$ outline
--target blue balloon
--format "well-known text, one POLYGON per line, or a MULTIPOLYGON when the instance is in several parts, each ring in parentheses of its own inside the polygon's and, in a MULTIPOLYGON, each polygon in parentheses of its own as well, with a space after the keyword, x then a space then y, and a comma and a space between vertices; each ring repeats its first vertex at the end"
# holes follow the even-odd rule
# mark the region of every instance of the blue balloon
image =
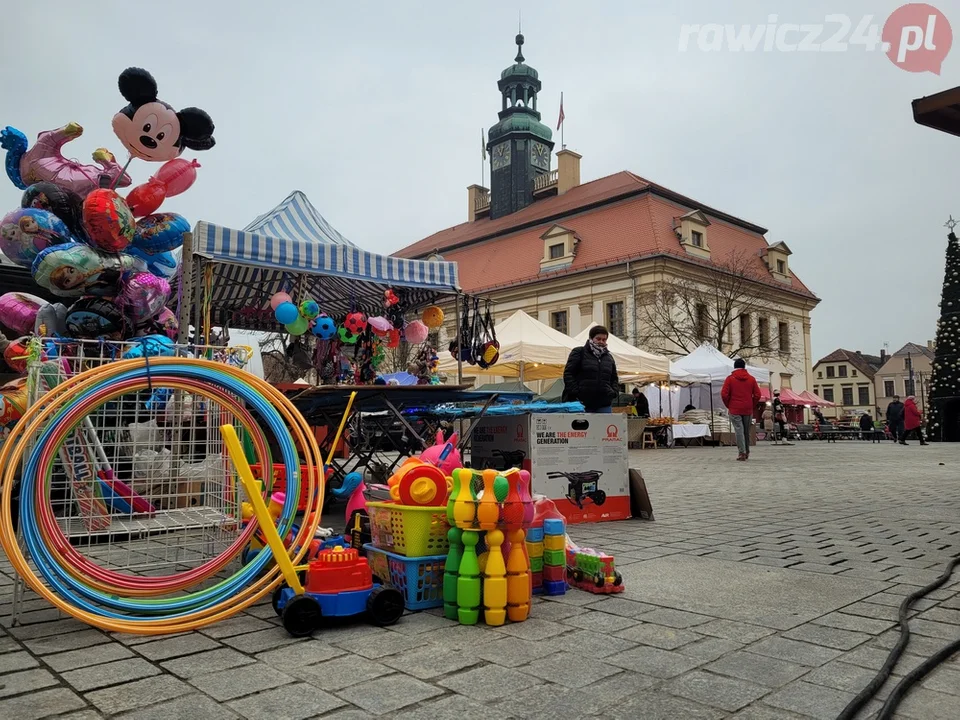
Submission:
POLYGON ((137 221, 135 234, 132 242, 132 246, 152 255, 171 251, 181 246, 183 241, 183 234, 190 230, 189 222, 180 215, 172 213, 159 213, 144 217, 137 221))
POLYGON ((170 252, 151 254, 132 246, 129 246, 124 252, 139 260, 143 270, 157 276, 169 281, 176 277, 180 264, 178 256, 170 252))
POLYGON ((23 156, 26 152, 28 147, 28 139, 22 132, 8 125, 4 130, 0 131, 0 148, 7 150, 5 167, 8 177, 15 186, 22 190, 26 190, 28 186, 23 182, 20 171, 20 164, 23 156))
POLYGON ((275 317, 278 322, 283 325, 287 325, 296 321, 299 316, 299 311, 296 305, 290 302, 284 302, 277 306, 275 313, 275 317))
POLYGON ((164 335, 155 334, 140 338, 139 343, 132 347, 123 354, 123 359, 131 359, 146 357, 171 357, 175 355, 175 348, 173 340, 164 335))

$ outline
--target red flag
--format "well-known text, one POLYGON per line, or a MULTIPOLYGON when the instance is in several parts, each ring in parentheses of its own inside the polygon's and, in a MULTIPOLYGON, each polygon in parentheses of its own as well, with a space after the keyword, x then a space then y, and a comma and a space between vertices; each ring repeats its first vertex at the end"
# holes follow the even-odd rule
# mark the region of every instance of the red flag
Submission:
POLYGON ((565 117, 563 107, 563 93, 561 93, 561 98, 559 116, 557 128, 558 131, 560 129, 565 117))

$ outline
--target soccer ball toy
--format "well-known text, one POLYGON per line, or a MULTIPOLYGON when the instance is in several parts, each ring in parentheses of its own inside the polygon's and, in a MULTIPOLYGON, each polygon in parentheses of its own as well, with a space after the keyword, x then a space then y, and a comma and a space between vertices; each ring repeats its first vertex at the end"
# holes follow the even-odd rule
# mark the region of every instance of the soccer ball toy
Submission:
POLYGON ((355 335, 359 335, 363 333, 367 326, 367 318, 362 312, 352 312, 347 315, 343 324, 343 327, 351 333, 355 335))
POLYGON ((333 319, 323 313, 316 318, 312 331, 314 335, 323 340, 327 340, 331 339, 336 335, 337 329, 333 319))

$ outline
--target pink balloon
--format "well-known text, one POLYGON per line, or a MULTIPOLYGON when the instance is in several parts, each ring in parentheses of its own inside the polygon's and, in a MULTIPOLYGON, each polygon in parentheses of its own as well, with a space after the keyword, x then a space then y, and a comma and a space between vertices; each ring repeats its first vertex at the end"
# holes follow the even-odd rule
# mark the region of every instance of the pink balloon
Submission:
POLYGON ((278 306, 284 303, 292 303, 292 299, 290 295, 286 293, 282 292, 278 292, 272 296, 270 303, 271 309, 275 311, 278 306))
POLYGON ((27 293, 11 292, 0 296, 0 323, 19 335, 32 333, 39 310, 48 305, 47 301, 27 293))
POLYGON ((154 174, 153 179, 166 185, 166 197, 172 197, 183 193, 193 185, 197 178, 196 169, 202 167, 196 159, 190 160, 178 158, 167 162, 154 174))
POLYGON ((156 316, 163 309, 170 295, 170 287, 167 281, 149 273, 143 272, 135 275, 126 282, 117 300, 118 304, 123 308, 126 313, 137 325, 156 316))
POLYGON ((72 122, 61 128, 40 133, 36 143, 26 151, 20 161, 20 173, 25 186, 44 181, 48 181, 84 197, 93 190, 100 188, 100 176, 105 176, 112 181, 120 176, 117 187, 125 187, 130 185, 132 181, 129 175, 124 172, 121 177, 122 168, 110 152, 102 148, 96 150, 91 156, 98 166, 92 165, 82 165, 75 161, 64 158, 61 152, 63 145, 83 134, 83 127, 72 122))
POLYGON ((177 339, 179 328, 178 320, 174 312, 168 308, 163 308, 154 320, 154 323, 158 325, 163 329, 163 333, 168 337, 175 340, 177 339))

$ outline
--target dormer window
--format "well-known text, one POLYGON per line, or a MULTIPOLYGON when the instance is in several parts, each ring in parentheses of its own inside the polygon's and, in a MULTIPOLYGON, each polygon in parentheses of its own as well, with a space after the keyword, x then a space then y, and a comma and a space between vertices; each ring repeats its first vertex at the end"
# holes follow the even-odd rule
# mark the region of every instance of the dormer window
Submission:
POLYGON ((544 244, 542 258, 540 264, 541 271, 546 271, 565 268, 571 265, 575 258, 577 245, 580 239, 574 231, 560 225, 554 225, 540 237, 544 244))
POLYGON ((786 261, 778 259, 776 263, 777 272, 781 274, 786 274, 786 261))
POLYGON ((765 257, 766 262, 775 280, 787 284, 791 283, 791 278, 788 258, 792 253, 786 244, 782 242, 778 242, 765 249, 762 253, 765 257))
POLYGON ((674 219, 674 227, 681 244, 688 253, 704 259, 710 259, 710 251, 707 230, 710 222, 701 210, 695 210, 674 219))

